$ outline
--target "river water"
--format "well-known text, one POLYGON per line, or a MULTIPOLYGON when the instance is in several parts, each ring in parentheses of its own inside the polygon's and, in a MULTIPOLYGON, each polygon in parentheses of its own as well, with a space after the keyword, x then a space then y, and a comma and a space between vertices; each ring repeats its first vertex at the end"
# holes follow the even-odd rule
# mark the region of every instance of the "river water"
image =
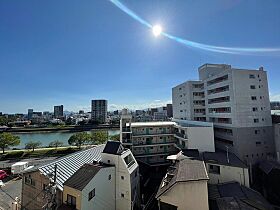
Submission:
MULTIPOLYGON (((69 139, 71 135, 75 134, 75 132, 31 132, 27 133, 13 133, 14 135, 19 136, 21 141, 20 145, 19 145, 15 147, 10 147, 13 148, 24 148, 26 143, 30 141, 39 141, 43 144, 40 146, 48 146, 50 142, 55 141, 53 140, 58 140, 64 143, 65 146, 69 145, 68 143, 68 139, 69 139)), ((113 135, 121 133, 118 131, 120 130, 106 130, 108 131, 108 135, 113 135)), ((96 131, 97 130, 92 130, 87 133, 92 133, 96 131)))

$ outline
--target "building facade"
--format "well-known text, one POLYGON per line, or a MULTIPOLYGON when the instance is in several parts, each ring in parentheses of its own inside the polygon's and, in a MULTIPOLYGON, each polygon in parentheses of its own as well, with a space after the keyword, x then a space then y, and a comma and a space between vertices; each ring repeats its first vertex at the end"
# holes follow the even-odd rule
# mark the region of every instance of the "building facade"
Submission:
POLYGON ((258 70, 237 69, 233 68, 229 65, 219 64, 205 64, 199 68, 199 81, 187 81, 177 86, 172 89, 173 113, 175 119, 206 121, 214 123, 215 133, 215 142, 217 147, 224 150, 227 147, 240 158, 248 163, 255 163, 274 154, 274 148, 272 132, 272 124, 271 120, 269 96, 267 76, 266 72, 262 67, 258 70))
POLYGON ((100 123, 106 123, 107 119, 107 109, 108 103, 107 105, 107 100, 92 100, 91 115, 91 119, 100 123))
POLYGON ((58 105, 60 106, 54 106, 54 116, 55 118, 59 118, 63 117, 63 105, 58 105))
POLYGON ((200 153, 206 151, 215 152, 213 125, 212 123, 194 121, 180 120, 174 121, 132 122, 132 118, 128 110, 123 110, 120 123, 120 137, 122 144, 131 150, 137 160, 148 164, 152 166, 155 165, 166 164, 166 157, 172 154, 177 154, 179 150, 188 149, 198 149, 200 153))

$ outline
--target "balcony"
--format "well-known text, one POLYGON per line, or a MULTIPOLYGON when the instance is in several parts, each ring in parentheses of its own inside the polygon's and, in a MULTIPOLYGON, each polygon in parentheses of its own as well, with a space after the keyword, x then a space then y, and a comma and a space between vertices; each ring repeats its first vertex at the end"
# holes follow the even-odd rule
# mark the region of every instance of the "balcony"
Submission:
POLYGON ((122 130, 122 132, 131 132, 131 128, 127 127, 123 127, 122 130))
POLYGON ((138 147, 150 146, 155 145, 168 145, 175 144, 176 142, 176 140, 165 140, 167 141, 162 141, 158 142, 160 141, 156 142, 157 141, 149 142, 135 142, 134 140, 133 145, 133 146, 138 147))
POLYGON ((183 134, 178 132, 173 135, 178 138, 188 139, 186 134, 183 134))
POLYGON ((122 143, 125 144, 132 144, 132 140, 130 139, 122 139, 122 143))

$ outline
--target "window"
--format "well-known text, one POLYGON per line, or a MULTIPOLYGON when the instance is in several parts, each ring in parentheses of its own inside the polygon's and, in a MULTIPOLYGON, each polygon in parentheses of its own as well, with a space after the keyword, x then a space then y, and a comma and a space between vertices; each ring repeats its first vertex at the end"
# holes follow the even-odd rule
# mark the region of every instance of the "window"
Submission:
POLYGON ((255 96, 251 96, 251 100, 257 100, 257 97, 255 96))
POLYGON ((259 121, 259 119, 255 118, 254 121, 254 123, 258 123, 259 121))
POLYGON ((253 107, 252 110, 254 112, 258 111, 258 108, 257 107, 253 107))
POLYGON ((122 193, 121 192, 121 197, 124 198, 124 194, 122 193))
POLYGON ((250 79, 255 79, 255 75, 251 74, 249 76, 250 79))
POLYGON ((132 166, 135 162, 131 154, 127 155, 124 159, 124 160, 128 167, 132 166))
POLYGON ((255 130, 255 134, 260 134, 260 130, 255 130))
POLYGON ((90 201, 94 196, 95 198, 95 187, 93 190, 89 192, 88 197, 88 201, 90 201))
POLYGON ((71 195, 67 194, 67 204, 72 206, 76 206, 76 197, 75 197, 71 195))
POLYGON ((110 160, 106 161, 109 163, 110 163, 110 160))
POLYGON ((220 166, 214 165, 209 165, 209 173, 221 174, 220 173, 220 166))
POLYGON ((121 179, 124 180, 124 176, 121 176, 121 179))
POLYGON ((27 175, 29 176, 25 176, 25 181, 24 179, 25 183, 25 184, 33 186, 35 186, 35 180, 31 178, 31 175, 27 175))
POLYGON ((260 96, 260 100, 261 99, 264 97, 260 96))
POLYGON ((111 180, 111 173, 108 177, 108 180, 111 180))
POLYGON ((256 146, 261 145, 261 143, 262 142, 258 141, 256 142, 256 146))
POLYGON ((251 89, 256 89, 256 86, 255 85, 251 85, 250 88, 251 89))

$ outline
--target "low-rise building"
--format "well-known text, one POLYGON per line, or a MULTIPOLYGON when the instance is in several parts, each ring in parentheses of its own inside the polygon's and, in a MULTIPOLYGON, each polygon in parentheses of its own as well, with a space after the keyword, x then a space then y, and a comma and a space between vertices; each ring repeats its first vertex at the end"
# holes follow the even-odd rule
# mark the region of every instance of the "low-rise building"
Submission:
POLYGON ((209 183, 212 184, 216 184, 228 182, 233 181, 235 181, 244 186, 248 187, 250 186, 249 171, 247 166, 235 155, 231 153, 227 153, 223 151, 220 151, 216 152, 204 152, 203 154, 203 158, 205 162, 207 170, 209 177, 209 183))
POLYGON ((200 153, 207 151, 211 152, 215 151, 214 139, 213 124, 211 123, 194 121, 180 120, 173 121, 133 122, 131 116, 127 110, 123 110, 123 113, 121 117, 120 128, 120 138, 123 145, 131 150, 137 160, 148 164, 152 166, 162 164, 166 164, 166 158, 168 155, 177 154, 182 149, 198 149, 200 153))
POLYGON ((209 184, 208 186, 209 202, 210 210, 261 210, 259 209, 266 210, 273 210, 274 208, 261 194, 247 187, 241 185, 237 182, 229 182, 226 183, 214 185, 209 184))
POLYGON ((179 161, 176 161, 175 165, 170 166, 167 173, 163 179, 156 196, 160 210, 186 210, 184 209, 193 210, 208 210, 208 192, 207 185, 208 177, 205 166, 203 161, 185 158, 179 161))
POLYGON ((28 170, 23 173, 22 182, 22 199, 21 197, 22 208, 26 210, 37 209, 41 209, 48 202, 43 197, 45 193, 46 188, 54 179, 55 165, 57 168, 57 173, 56 184, 57 188, 56 197, 56 201, 58 205, 62 204, 63 198, 63 193, 64 182, 76 172, 80 167, 86 163, 92 163, 101 160, 101 153, 104 148, 104 144, 96 147, 85 150, 68 155, 48 163, 44 163, 41 165, 32 168, 28 170))

